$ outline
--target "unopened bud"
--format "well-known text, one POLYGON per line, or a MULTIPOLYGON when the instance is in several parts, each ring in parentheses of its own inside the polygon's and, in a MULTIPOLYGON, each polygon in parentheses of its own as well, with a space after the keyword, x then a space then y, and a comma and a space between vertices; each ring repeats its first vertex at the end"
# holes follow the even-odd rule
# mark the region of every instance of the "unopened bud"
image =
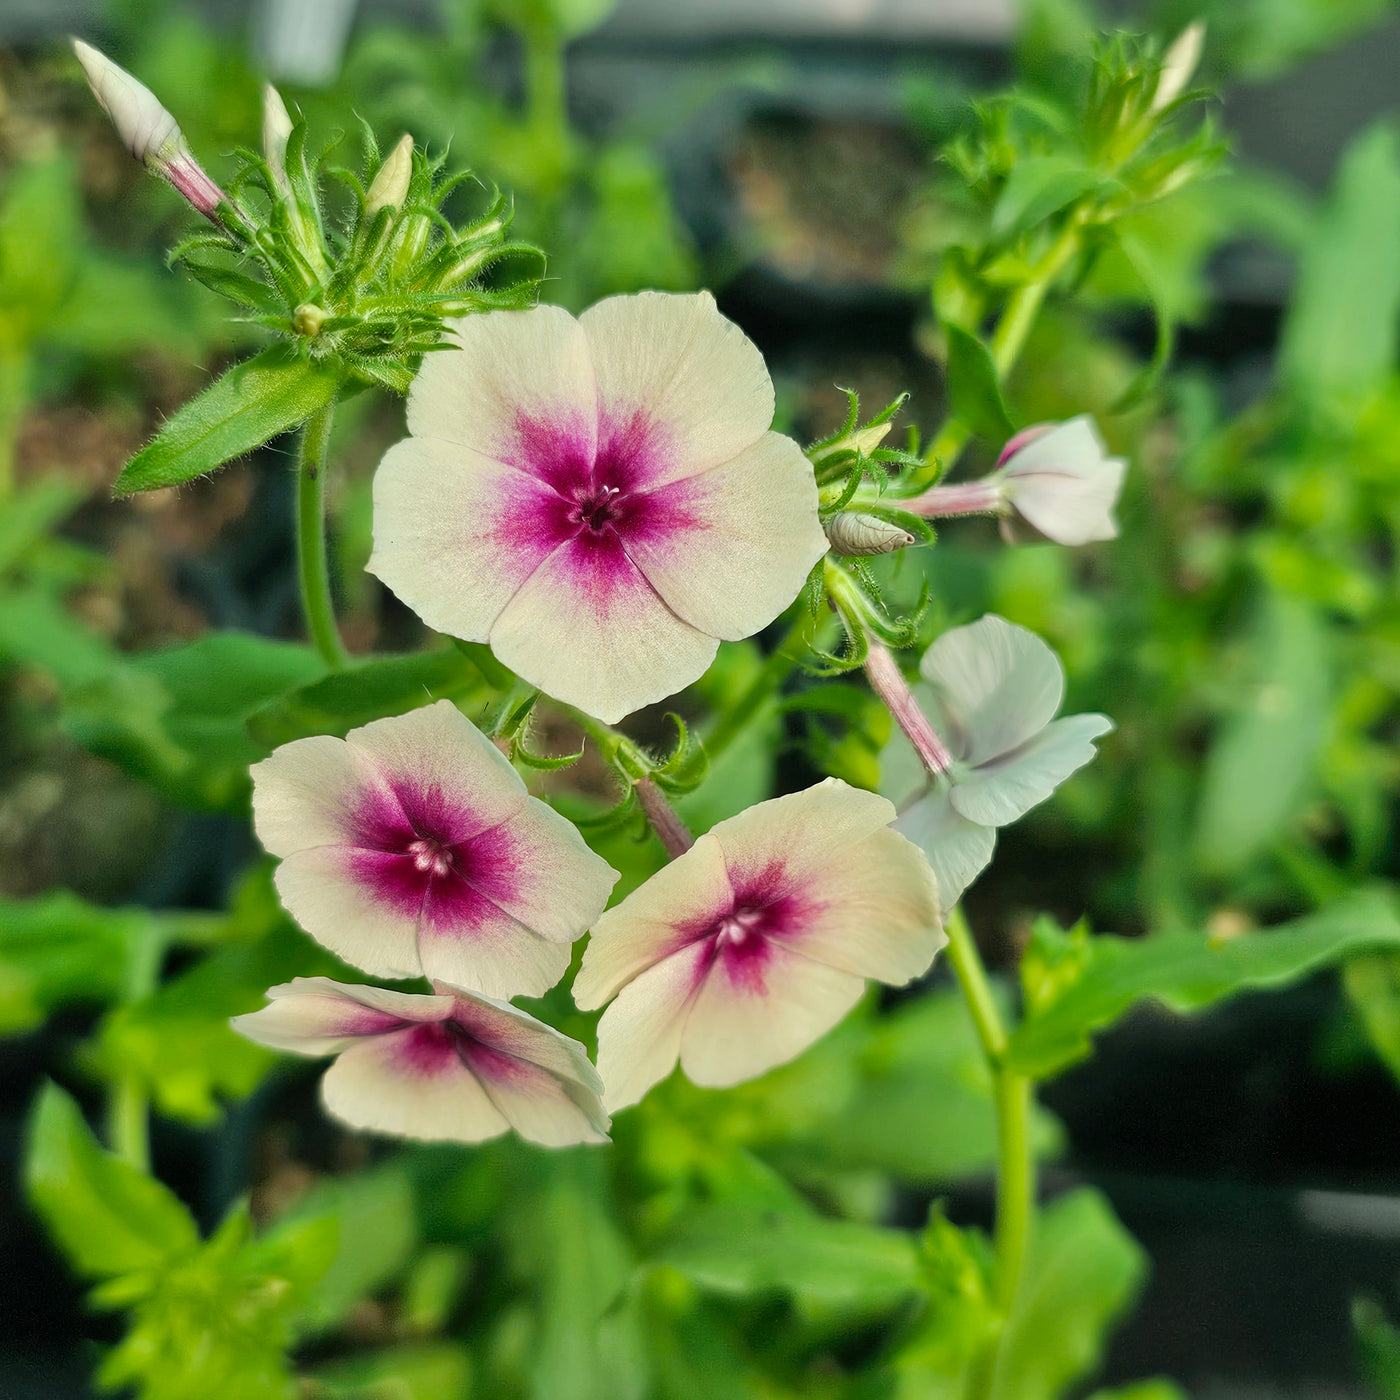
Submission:
POLYGON ((1204 21, 1196 20, 1180 33, 1165 53, 1152 106, 1153 111, 1160 111, 1174 101, 1186 88, 1195 72, 1202 54, 1206 29, 1204 21))
POLYGON ((266 84, 263 90, 263 122, 262 139, 264 156, 272 174, 273 182, 279 194, 289 196, 291 192, 286 172, 286 147, 293 127, 293 123, 281 96, 272 85, 266 84))
POLYGON ((313 303, 302 303, 294 309, 292 323, 295 334, 312 340, 318 336, 327 317, 324 309, 313 303))
POLYGON ((197 211, 211 219, 226 196, 193 157, 177 122, 148 88, 93 47, 75 38, 72 45, 93 93, 131 153, 151 171, 169 182, 197 211))
POLYGON ((909 531, 878 516, 862 512, 839 512, 825 522, 825 530, 833 553, 843 556, 867 556, 892 552, 915 544, 915 536, 909 531))
POLYGON ((366 194, 365 217, 367 221, 384 208, 398 209, 406 196, 412 175, 412 158, 414 146, 412 136, 405 134, 382 163, 366 194))

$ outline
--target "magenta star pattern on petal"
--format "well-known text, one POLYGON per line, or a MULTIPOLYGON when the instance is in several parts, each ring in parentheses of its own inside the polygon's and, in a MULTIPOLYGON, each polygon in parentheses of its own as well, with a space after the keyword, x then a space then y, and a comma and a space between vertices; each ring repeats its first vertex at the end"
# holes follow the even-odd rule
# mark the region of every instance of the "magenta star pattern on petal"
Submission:
POLYGON ((614 999, 599 1024, 599 1065, 610 1110, 635 1103, 679 1061, 696 1084, 719 1087, 741 1082, 793 1057, 839 1021, 862 994, 868 977, 899 986, 925 972, 944 941, 934 876, 920 851, 888 827, 896 812, 887 800, 830 778, 811 789, 757 805, 716 827, 596 923, 574 986, 575 1001, 586 1010, 614 999))
POLYGON ((501 752, 446 700, 405 715, 374 722, 339 739, 323 735, 286 744, 253 768, 255 828, 268 851, 283 859, 274 879, 285 906, 304 928, 333 952, 372 974, 401 977, 425 975, 499 996, 540 995, 559 980, 570 961, 570 946, 602 911, 618 874, 587 848, 575 827, 529 794, 501 752))
POLYGON ((601 1083, 582 1046, 509 1004, 440 982, 432 995, 414 994, 311 977, 271 988, 264 1009, 232 1019, 235 1030, 261 1044, 298 1054, 337 1056, 322 1082, 322 1098, 329 1112, 353 1127, 427 1140, 484 1141, 513 1129, 528 1140, 552 1147, 606 1141, 609 1123, 600 1101, 601 1083))
POLYGON ((698 679, 722 640, 749 637, 791 603, 826 546, 811 467, 794 441, 770 431, 774 392, 760 353, 705 295, 642 294, 605 299, 577 319, 555 307, 475 315, 455 324, 457 348, 427 357, 409 395, 409 437, 389 450, 375 478, 375 548, 369 567, 433 628, 469 640, 488 643, 505 664, 544 691, 609 723, 698 679))

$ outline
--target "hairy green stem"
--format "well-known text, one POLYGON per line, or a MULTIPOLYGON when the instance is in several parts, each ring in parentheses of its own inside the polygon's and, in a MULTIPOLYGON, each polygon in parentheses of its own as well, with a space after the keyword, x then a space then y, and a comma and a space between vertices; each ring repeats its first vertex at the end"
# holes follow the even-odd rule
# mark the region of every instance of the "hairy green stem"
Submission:
POLYGON ((725 712, 703 738, 706 752, 711 763, 766 709, 767 705, 799 663, 807 648, 808 639, 814 625, 804 602, 799 603, 796 618, 789 630, 765 660, 761 668, 738 701, 725 712))
MULTIPOLYGON (((145 1081, 138 1073, 130 1072, 119 1076, 108 1085, 106 1116, 107 1137, 110 1149, 138 1171, 149 1174, 151 1161, 149 1138, 149 1102, 145 1081)), ((127 1006, 141 1001, 155 991, 166 950, 165 940, 153 931, 149 931, 132 946, 122 994, 122 1003, 127 1006)))
POLYGON ((302 428, 297 463, 297 549, 300 589, 303 609, 310 637, 322 658, 332 670, 343 669, 348 660, 335 619, 331 593, 326 544, 324 492, 327 456, 334 411, 334 402, 310 417, 302 428))
POLYGON ((998 1129, 997 1205, 995 1231, 995 1300, 1004 1311, 1010 1309, 1021 1280, 1034 1213, 1036 1182, 1029 1128, 1032 1099, 1032 1082, 1006 1065, 1007 1034, 974 939, 959 906, 952 911, 947 924, 949 959, 968 1005, 985 1057, 992 1072, 998 1129))

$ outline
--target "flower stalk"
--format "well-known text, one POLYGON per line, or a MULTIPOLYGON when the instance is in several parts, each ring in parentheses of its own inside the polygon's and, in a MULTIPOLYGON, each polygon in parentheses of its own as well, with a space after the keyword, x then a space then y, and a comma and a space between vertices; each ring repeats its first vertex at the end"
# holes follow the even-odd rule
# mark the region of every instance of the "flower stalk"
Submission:
POLYGON ((674 859, 683 854, 693 846, 695 839, 654 780, 647 775, 634 782, 634 789, 640 806, 648 822, 665 849, 669 858, 674 859))
POLYGON ((877 640, 869 638, 864 665, 870 685, 910 741, 929 775, 936 778, 948 772, 953 763, 952 756, 919 706, 908 683, 891 653, 877 640))
POLYGON ((299 584, 304 616, 312 642, 330 670, 343 669, 349 659, 342 642, 334 614, 326 546, 325 515, 325 478, 329 441, 334 412, 333 403, 309 418, 301 432, 297 466, 297 549, 299 584))

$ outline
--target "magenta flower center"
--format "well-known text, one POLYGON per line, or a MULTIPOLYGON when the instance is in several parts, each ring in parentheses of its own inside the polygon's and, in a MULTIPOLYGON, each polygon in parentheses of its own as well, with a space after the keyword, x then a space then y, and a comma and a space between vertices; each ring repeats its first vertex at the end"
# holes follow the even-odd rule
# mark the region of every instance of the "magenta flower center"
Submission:
POLYGON ((697 964, 697 981, 702 981, 714 971, 722 972, 736 989, 760 995, 767 991, 766 977, 775 938, 788 942, 801 935, 803 902, 796 894, 777 894, 770 877, 748 881, 727 911, 709 919, 691 936, 694 941, 707 941, 709 953, 697 964))
POLYGON ((617 521, 624 515, 626 503, 623 499, 622 488, 615 486, 605 485, 593 491, 581 490, 576 495, 576 504, 565 513, 569 521, 577 523, 594 533, 601 533, 605 527, 617 521))

